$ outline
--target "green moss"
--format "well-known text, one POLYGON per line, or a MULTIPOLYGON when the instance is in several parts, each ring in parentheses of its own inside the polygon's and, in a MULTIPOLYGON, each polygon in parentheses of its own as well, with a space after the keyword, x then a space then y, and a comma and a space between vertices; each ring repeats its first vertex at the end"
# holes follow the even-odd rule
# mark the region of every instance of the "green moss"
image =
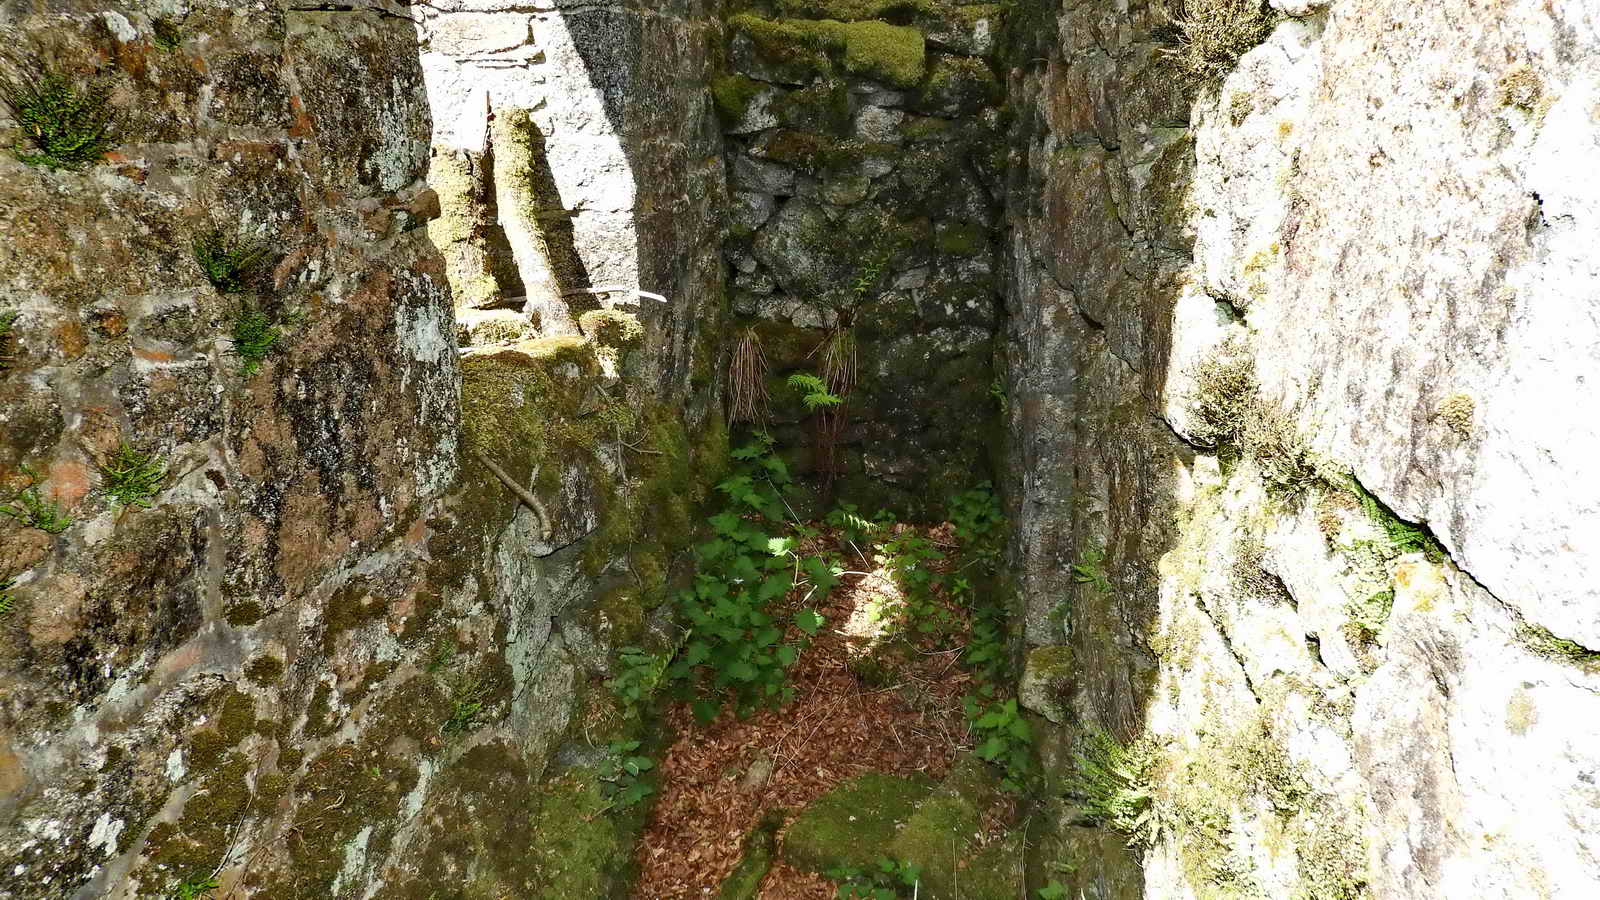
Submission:
POLYGON ((1590 672, 1600 672, 1600 653, 1568 639, 1557 637, 1548 629, 1535 624, 1524 623, 1519 626, 1517 633, 1518 637, 1526 647, 1536 653, 1546 657, 1570 663, 1590 672))
POLYGON ((769 815, 745 838, 743 854, 737 866, 724 880, 718 894, 719 900, 756 900, 761 882, 771 867, 776 847, 776 831, 781 822, 778 817, 769 815))
POLYGON ((641 342, 644 332, 643 327, 635 315, 613 309, 600 309, 586 312, 579 317, 579 326, 585 336, 599 346, 617 349, 622 349, 636 346, 641 342))
POLYGON ((762 56, 776 63, 802 66, 825 76, 833 71, 832 58, 838 57, 844 71, 904 88, 914 87, 921 81, 926 59, 926 46, 921 32, 913 27, 892 25, 878 21, 842 22, 830 19, 813 20, 805 19, 768 20, 749 14, 740 14, 730 20, 731 27, 749 36, 762 56))
POLYGON ((969 896, 968 874, 964 870, 974 854, 973 837, 984 832, 983 814, 997 803, 1003 802, 998 782, 991 767, 980 759, 969 756, 959 761, 946 778, 919 806, 891 843, 887 856, 915 864, 923 870, 924 889, 934 896, 956 895, 960 886, 962 896, 969 896))
POLYGON ((295 819, 290 827, 296 838, 287 842, 296 888, 295 896, 332 896, 328 889, 343 865, 346 845, 364 827, 374 828, 368 840, 368 853, 381 859, 398 824, 397 814, 404 797, 416 786, 420 772, 414 760, 396 750, 391 732, 371 731, 361 742, 336 746, 312 759, 296 789, 295 819))
POLYGON ((842 866, 865 867, 875 865, 879 858, 887 855, 899 830, 911 817, 919 804, 933 789, 933 783, 924 778, 906 778, 870 772, 846 781, 808 806, 792 823, 783 840, 781 851, 785 860, 798 867, 819 872, 842 866))
POLYGON ((244 601, 246 602, 232 604, 226 609, 225 617, 229 624, 238 627, 244 627, 255 624, 265 616, 265 612, 261 605, 254 601, 244 601))
POLYGON ((828 79, 802 89, 788 92, 773 104, 772 110, 783 127, 830 134, 840 137, 848 136, 852 127, 852 103, 847 85, 839 79, 828 79))
POLYGON ((543 782, 537 792, 539 806, 532 819, 525 850, 537 877, 534 895, 538 900, 622 896, 623 888, 631 879, 633 864, 632 833, 642 812, 607 811, 609 804, 601 795, 596 771, 580 767, 543 782))
POLYGON ((225 751, 243 741, 256 728, 255 705, 252 697, 235 689, 230 689, 216 701, 216 710, 206 728, 195 733, 189 739, 188 763, 195 771, 203 771, 214 767, 225 751))
POLYGON ((382 598, 370 595, 364 590, 365 580, 355 579, 335 592, 329 600, 324 617, 322 644, 324 651, 331 649, 336 639, 340 634, 360 628, 370 622, 383 618, 387 612, 387 605, 382 598))
POLYGON ((246 778, 250 765, 242 755, 234 753, 204 773, 199 784, 184 806, 177 824, 160 823, 152 829, 144 851, 158 869, 174 880, 198 871, 213 871, 228 850, 231 835, 252 799, 246 778))
POLYGON ((902 17, 915 15, 926 16, 937 16, 943 12, 941 5, 933 0, 778 0, 778 11, 787 16, 834 19, 846 22, 892 16, 902 17))
POLYGON ((995 75, 982 60, 963 56, 942 55, 936 59, 920 89, 918 102, 924 111, 947 114, 970 115, 984 107, 999 104, 1003 92, 995 75))
POLYGON ((936 230, 935 245, 939 253, 962 256, 971 256, 976 255, 988 249, 989 231, 983 225, 975 223, 951 223, 940 227, 936 230))
POLYGON ((270 654, 263 654, 247 664, 244 670, 247 678, 258 685, 267 686, 275 684, 281 679, 284 667, 282 659, 270 654))
POLYGON ((741 74, 720 76, 712 81, 711 89, 714 102, 720 117, 725 124, 734 125, 743 119, 752 101, 765 88, 764 84, 741 74))
POLYGON ((301 734, 306 737, 321 737, 333 732, 339 723, 332 718, 334 689, 328 682, 318 681, 306 714, 306 721, 301 734))

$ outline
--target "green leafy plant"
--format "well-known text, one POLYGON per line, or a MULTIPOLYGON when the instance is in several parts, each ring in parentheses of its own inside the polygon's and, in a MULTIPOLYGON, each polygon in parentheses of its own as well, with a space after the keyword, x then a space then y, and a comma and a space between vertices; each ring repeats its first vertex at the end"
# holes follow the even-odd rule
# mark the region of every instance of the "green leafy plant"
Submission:
POLYGON ((982 708, 973 697, 967 697, 965 706, 970 726, 978 742, 974 752, 979 757, 1000 767, 1003 771, 1002 788, 1015 793, 1022 790, 1032 770, 1032 729, 1022 715, 1016 699, 1008 699, 982 708))
POLYGON ((0 579, 0 617, 8 615, 13 609, 17 599, 10 589, 16 584, 15 576, 8 576, 0 579))
POLYGON ((640 712, 663 682, 676 649, 664 654, 654 654, 635 646, 629 646, 618 649, 618 675, 604 683, 624 705, 630 715, 640 712))
POLYGON ((697 570, 692 588, 679 593, 678 606, 692 631, 667 673, 672 680, 696 687, 701 695, 693 710, 702 721, 712 719, 722 699, 731 700, 742 714, 758 703, 785 703, 793 696, 786 675, 808 640, 824 622, 813 609, 800 609, 791 620, 801 636, 792 639, 786 636, 787 624, 779 619, 774 606, 798 586, 823 595, 837 582, 838 570, 820 557, 799 555, 782 494, 791 482, 785 465, 772 452, 772 439, 763 436, 731 453, 739 468, 716 487, 727 497, 729 508, 709 519, 714 537, 696 548, 697 570))
POLYGON ((453 680, 449 696, 450 713, 440 727, 440 734, 454 738, 467 734, 480 724, 479 719, 485 708, 489 692, 487 687, 479 677, 462 675, 453 680))
POLYGON ((117 142, 114 113, 109 104, 109 90, 102 85, 81 86, 64 75, 40 67, 12 64, 20 73, 14 77, 0 74, 0 101, 4 102, 32 149, 14 147, 13 151, 21 162, 54 170, 79 170, 101 161, 117 142))
POLYGON ((788 386, 801 394, 802 401, 808 411, 815 411, 819 409, 830 409, 838 406, 844 401, 841 397, 829 391, 827 384, 820 378, 815 375, 801 372, 792 374, 787 381, 788 386))
POLYGON ((610 807, 625 808, 636 804, 655 793, 656 787, 645 774, 654 769, 654 761, 649 757, 637 754, 641 744, 638 740, 613 742, 607 746, 607 754, 601 765, 598 777, 602 784, 602 792, 610 807))
POLYGON ((962 569, 974 568, 983 575, 993 575, 998 569, 1003 541, 1005 520, 998 497, 988 481, 956 495, 948 502, 950 520, 956 540, 961 544, 962 569))
POLYGON ((1105 566, 1106 555, 1104 549, 1098 546, 1090 545, 1081 552, 1078 560, 1071 565, 1072 576, 1075 583, 1092 585, 1094 589, 1104 594, 1110 594, 1112 589, 1105 566))
POLYGON ((4 371, 10 367, 10 363, 14 360, 14 325, 20 314, 15 312, 0 312, 0 371, 4 371))
POLYGON ((213 875, 201 874, 190 874, 184 879, 174 884, 168 891, 167 900, 199 900, 209 895, 212 891, 220 889, 220 885, 215 879, 213 875))
POLYGON ((872 518, 864 517, 856 505, 847 502, 841 504, 824 517, 824 524, 837 530, 842 540, 855 545, 866 543, 869 538, 882 532, 886 526, 892 524, 894 518, 885 511, 881 510, 872 518))
POLYGON ((1003 416, 1009 411, 1009 399, 1004 383, 997 377, 991 383, 989 387, 989 396, 993 400, 1003 416))
POLYGON ((168 471, 167 465, 156 460, 152 455, 140 453, 124 441, 112 457, 101 469, 103 481, 100 490, 118 506, 146 508, 151 507, 151 500, 159 491, 168 471))
POLYGON ((1074 769, 1067 782, 1067 793, 1079 803, 1086 818, 1095 823, 1113 828, 1130 836, 1130 843, 1154 844, 1171 828, 1158 807, 1151 779, 1158 757, 1156 745, 1145 739, 1126 746, 1103 730, 1090 730, 1082 735, 1074 754, 1074 769))
POLYGON ((1036 892, 1038 900, 1064 900, 1067 896, 1067 889, 1058 881, 1053 879, 1036 892))
POLYGON ((906 528, 877 544, 873 559, 878 566, 887 572, 900 591, 901 598, 894 611, 898 613, 896 625, 916 635, 925 637, 952 630, 956 623, 955 616, 949 608, 940 602, 933 589, 942 578, 930 564, 946 558, 931 541, 916 531, 906 528))
POLYGON ((159 48, 169 51, 176 50, 181 44, 184 39, 184 31, 181 23, 165 17, 158 17, 152 20, 152 27, 153 41, 159 48))
POLYGON ((270 248, 265 242, 226 231, 220 228, 211 228, 200 233, 195 237, 192 249, 197 264, 207 279, 219 293, 239 293, 247 290, 260 274, 270 255, 270 248))
POLYGON ((266 313, 250 305, 242 305, 233 321, 230 341, 233 354, 241 359, 241 374, 250 375, 258 371, 261 363, 282 341, 283 333, 266 313))
POLYGON ((840 900, 894 900, 898 898, 913 896, 919 885, 921 870, 916 864, 881 856, 874 867, 865 868, 850 866, 834 867, 823 874, 838 883, 836 897, 840 900))
POLYGON ((61 511, 58 501, 46 501, 39 490, 43 482, 36 473, 24 465, 21 470, 29 479, 29 484, 11 497, 8 501, 0 505, 0 514, 16 519, 25 526, 39 529, 53 535, 60 535, 71 525, 72 519, 61 511))

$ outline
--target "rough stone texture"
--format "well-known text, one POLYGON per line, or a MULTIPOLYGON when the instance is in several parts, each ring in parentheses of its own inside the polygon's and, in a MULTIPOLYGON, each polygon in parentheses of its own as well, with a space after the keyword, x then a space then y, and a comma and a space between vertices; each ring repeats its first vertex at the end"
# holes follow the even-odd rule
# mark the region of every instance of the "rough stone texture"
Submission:
MULTIPOLYGON (((25 464, 73 521, 59 537, 0 517, 0 581, 14 576, 16 602, 0 625, 0 894, 19 898, 164 897, 180 879, 214 872, 230 897, 613 896, 625 890, 633 819, 602 815, 591 744, 637 731, 602 685, 615 646, 664 640, 651 621, 698 497, 724 454, 715 402, 723 174, 708 100, 678 85, 705 79, 707 41, 688 42, 699 7, 589 6, 572 13, 570 53, 591 55, 559 70, 628 97, 609 152, 647 182, 597 181, 584 203, 604 207, 573 230, 588 266, 668 295, 640 309, 641 339, 602 347, 570 335, 555 366, 506 309, 457 320, 451 308, 475 296, 462 257, 435 250, 441 211, 477 228, 494 221, 495 181, 455 195, 424 180, 474 174, 469 156, 438 153, 434 57, 502 58, 528 46, 511 10, 430 30, 436 18, 482 4, 355 2, 325 12, 286 2, 0 4, 0 38, 75 76, 104 78, 126 135, 104 164, 49 173, 0 153, 0 312, 20 313, 0 378, 0 503, 26 486, 25 464), (218 294, 201 275, 189 248, 212 225, 266 242, 271 263, 247 294, 218 294), (113 509, 100 468, 123 439, 171 467, 149 509, 113 509), (497 365, 482 351, 458 363, 458 338, 499 345, 516 375, 496 383, 518 399, 463 422, 463 376, 497 365), (250 373, 232 349, 234 318, 249 302, 284 331, 280 344, 250 373), (484 452, 531 489, 556 520, 552 534, 466 451, 484 452), (478 437, 515 426, 544 442, 490 452, 478 437), (156 46, 156 16, 182 23, 176 49, 156 46)), ((569 161, 593 152, 579 127, 546 130, 548 156, 569 161)), ((6 116, 0 144, 21 137, 6 116)))
POLYGON ((1586 381, 1600 334, 1593 297, 1595 187, 1570 167, 1595 153, 1595 12, 1585 3, 1445 3, 1426 8, 1380 0, 1274 5, 1292 14, 1220 84, 1187 86, 1160 63, 1174 32, 1162 3, 1060 4, 1008 38, 1010 101, 1017 109, 1007 210, 1014 230, 1010 308, 1013 548, 1028 647, 1069 647, 1072 671, 1045 694, 1037 664, 1025 700, 1063 725, 1040 721, 1040 753, 1053 795, 1035 821, 1029 888, 1059 879, 1069 896, 1582 897, 1600 889, 1593 784, 1600 735, 1590 532, 1600 493, 1583 449, 1593 443, 1595 398, 1586 381), (1155 748, 1140 778, 1166 831, 1129 851, 1075 807, 1073 748, 1086 727, 1155 748), (1218 395, 1217 361, 1237 360, 1248 389, 1218 395), (1220 447, 1206 408, 1234 410, 1220 447))
POLYGON ((726 249, 734 269, 735 329, 754 328, 770 368, 771 417, 768 422, 797 470, 838 480, 838 495, 866 508, 888 507, 910 517, 938 514, 949 492, 987 478, 987 416, 997 411, 990 395, 1000 285, 994 261, 999 244, 998 107, 1001 96, 991 56, 1000 10, 930 3, 902 29, 874 21, 824 22, 874 14, 878 7, 825 4, 788 5, 780 11, 814 18, 733 17, 728 23, 730 73, 712 84, 727 143, 729 180, 738 192, 726 249), (808 413, 782 379, 794 371, 824 373, 824 343, 840 332, 854 339, 856 383, 833 379, 849 391, 843 421, 808 413), (897 66, 869 58, 875 52, 887 59, 900 51, 922 60, 919 77, 888 79, 897 66), (859 28, 832 51, 809 36, 859 28), (871 53, 856 45, 863 34, 872 36, 871 53))

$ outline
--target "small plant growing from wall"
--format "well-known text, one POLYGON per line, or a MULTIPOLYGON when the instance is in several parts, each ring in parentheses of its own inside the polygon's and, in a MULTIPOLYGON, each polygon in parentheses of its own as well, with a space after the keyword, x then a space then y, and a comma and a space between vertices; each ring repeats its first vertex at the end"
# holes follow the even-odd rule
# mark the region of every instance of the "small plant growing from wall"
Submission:
POLYGON ((729 422, 746 422, 758 425, 766 419, 769 400, 765 384, 768 366, 757 331, 752 327, 744 330, 735 344, 729 366, 729 422))
POLYGON ((603 786, 603 793, 609 804, 608 808, 625 808, 635 805, 655 793, 656 788, 646 773, 654 769, 655 763, 650 757, 638 754, 641 741, 614 741, 607 746, 607 754, 600 767, 599 778, 603 786))
POLYGON ((150 454, 141 453, 124 442, 106 463, 101 467, 102 481, 100 491, 116 505, 122 507, 150 508, 152 499, 159 491, 169 468, 150 454))
POLYGON ((10 614, 14 608, 17 599, 11 591, 16 582, 15 576, 0 577, 0 619, 10 614))
POLYGON ((40 490, 42 481, 34 471, 24 465, 22 472, 29 478, 29 484, 4 503, 0 503, 0 515, 5 515, 17 520, 25 526, 39 529, 53 535, 60 535, 71 525, 72 519, 62 512, 57 502, 45 500, 40 490))
POLYGON ((239 293, 248 289, 260 274, 269 257, 270 248, 262 241, 212 228, 200 233, 193 242, 193 255, 203 274, 219 293, 239 293))
POLYGON ((232 324, 230 342, 233 354, 241 360, 241 375, 251 375, 258 371, 261 363, 281 342, 283 334, 268 314, 252 304, 241 304, 235 315, 232 324))
POLYGON ((83 86, 67 76, 47 69, 40 64, 10 62, 17 75, 0 72, 0 101, 4 102, 22 133, 23 144, 12 148, 20 162, 53 170, 80 170, 101 161, 117 143, 115 114, 109 103, 109 89, 99 84, 83 86))
POLYGON ((167 893, 167 900, 200 900, 211 895, 212 891, 220 889, 220 885, 212 875, 200 874, 193 874, 172 886, 167 893))
POLYGON ((19 316, 17 312, 0 312, 0 372, 6 371, 15 359, 14 343, 15 345, 14 325, 19 316))
POLYGON ((165 17, 157 17, 151 22, 153 41, 157 47, 167 51, 176 50, 182 43, 184 39, 184 33, 181 22, 165 17))
POLYGON ((1201 80, 1220 80, 1233 70, 1243 55, 1266 40, 1279 19, 1265 0, 1183 0, 1174 14, 1174 23, 1179 29, 1179 48, 1172 53, 1184 71, 1201 80))

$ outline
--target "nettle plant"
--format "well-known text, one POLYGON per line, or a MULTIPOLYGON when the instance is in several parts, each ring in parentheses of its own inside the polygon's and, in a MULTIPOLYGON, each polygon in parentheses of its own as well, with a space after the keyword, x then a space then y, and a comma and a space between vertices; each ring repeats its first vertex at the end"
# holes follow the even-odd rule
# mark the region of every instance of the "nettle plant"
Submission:
POLYGON ((667 677, 699 691, 693 711, 704 722, 714 717, 725 699, 742 714, 763 703, 785 703, 794 696, 786 673, 825 621, 812 607, 801 608, 785 620, 777 607, 795 588, 808 588, 806 599, 825 596, 837 582, 840 570, 827 559, 801 554, 793 515, 782 495, 792 484, 786 465, 772 453, 772 438, 764 435, 731 453, 739 469, 716 487, 728 500, 728 508, 708 520, 715 536, 696 548, 697 571, 693 587, 681 593, 677 605, 692 630, 667 677))

